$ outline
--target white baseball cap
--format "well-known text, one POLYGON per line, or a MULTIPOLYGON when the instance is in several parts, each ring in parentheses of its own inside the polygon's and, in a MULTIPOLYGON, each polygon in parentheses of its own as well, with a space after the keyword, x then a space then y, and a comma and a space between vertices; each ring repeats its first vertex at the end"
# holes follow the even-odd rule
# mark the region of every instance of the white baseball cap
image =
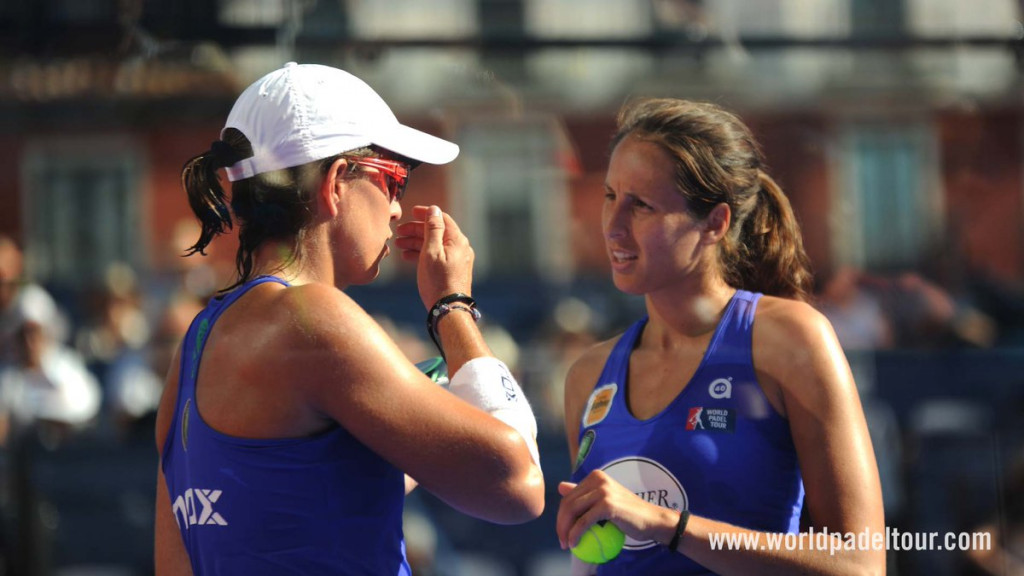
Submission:
POLYGON ((226 121, 225 129, 234 128, 242 132, 252 144, 254 155, 225 168, 231 182, 263 173, 301 165, 365 146, 374 145, 417 161, 433 164, 445 164, 455 159, 459 152, 458 145, 401 124, 381 97, 366 83, 350 73, 328 66, 290 62, 285 66, 266 75, 248 87, 237 99, 226 121))

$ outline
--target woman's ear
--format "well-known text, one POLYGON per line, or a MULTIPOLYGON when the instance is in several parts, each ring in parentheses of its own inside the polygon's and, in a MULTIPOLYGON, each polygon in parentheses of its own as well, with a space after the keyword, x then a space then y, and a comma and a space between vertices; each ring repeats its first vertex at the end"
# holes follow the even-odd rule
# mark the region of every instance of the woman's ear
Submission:
POLYGON ((728 232, 731 220, 731 210, 728 204, 724 203, 719 203, 713 208, 704 221, 705 225, 704 236, 709 243, 716 243, 722 240, 728 232))
POLYGON ((333 162, 321 182, 318 194, 318 198, 331 218, 336 217, 339 210, 338 205, 344 192, 343 188, 344 182, 344 176, 348 168, 348 161, 342 157, 333 162))

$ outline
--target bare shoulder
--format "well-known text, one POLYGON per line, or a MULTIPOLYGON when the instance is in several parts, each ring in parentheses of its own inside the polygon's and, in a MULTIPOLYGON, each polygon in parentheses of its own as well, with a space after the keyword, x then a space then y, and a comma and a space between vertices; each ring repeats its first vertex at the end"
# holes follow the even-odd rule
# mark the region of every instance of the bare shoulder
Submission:
POLYGON ((757 309, 753 331, 753 357, 755 366, 764 386, 769 389, 776 387, 785 395, 829 394, 853 384, 848 375, 849 369, 843 352, 833 329, 827 318, 811 305, 804 302, 767 296, 761 299, 757 309))
POLYGON ((618 338, 612 339, 593 345, 582 354, 571 366, 566 376, 564 395, 564 409, 565 427, 570 455, 570 460, 574 461, 576 457, 577 445, 576 433, 582 420, 584 410, 588 399, 618 338))
POLYGON ((287 316, 284 326, 296 330, 311 337, 321 336, 345 331, 348 326, 358 328, 363 322, 372 321, 370 317, 360 306, 341 290, 326 284, 311 283, 282 290, 277 293, 275 301, 271 303, 274 309, 287 316))
POLYGON ((564 396, 565 422, 567 430, 575 431, 581 419, 586 402, 594 387, 613 348, 619 337, 596 344, 587 349, 571 366, 566 377, 564 396))
POLYGON ((262 326, 252 326, 252 333, 262 334, 261 341, 253 341, 247 348, 249 354, 258 357, 257 366, 285 371, 298 388, 319 388, 329 381, 333 386, 346 380, 331 376, 350 371, 365 363, 382 350, 389 350, 394 347, 389 337, 376 321, 345 293, 330 285, 308 284, 274 291, 255 304, 260 307, 258 313, 251 316, 262 322, 262 326))
POLYGON ((593 345, 588 349, 571 365, 566 378, 566 395, 586 395, 596 382, 613 348, 619 337, 618 336, 609 340, 593 345))
POLYGON ((761 343, 770 346, 774 344, 790 347, 794 344, 807 344, 815 342, 832 331, 831 326, 825 316, 809 303, 783 298, 763 296, 758 304, 754 326, 755 338, 761 335, 761 343))
POLYGON ((321 284, 308 284, 277 291, 266 304, 271 309, 279 343, 309 351, 329 349, 337 355, 358 357, 361 351, 367 347, 374 346, 383 335, 383 331, 374 319, 345 293, 332 286, 321 284))

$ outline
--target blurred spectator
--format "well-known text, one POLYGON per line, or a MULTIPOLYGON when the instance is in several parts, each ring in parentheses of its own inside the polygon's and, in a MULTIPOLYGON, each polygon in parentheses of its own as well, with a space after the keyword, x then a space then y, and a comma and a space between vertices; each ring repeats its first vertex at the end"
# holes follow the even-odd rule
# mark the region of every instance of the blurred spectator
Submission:
MULTIPOLYGON (((90 324, 79 331, 76 337, 76 344, 91 369, 100 378, 110 422, 119 433, 129 429, 135 421, 155 412, 164 384, 152 365, 149 347, 151 329, 142 307, 142 300, 134 271, 124 263, 114 263, 108 267, 103 283, 92 302, 90 324)), ((161 375, 167 367, 157 368, 161 375)))
POLYGON ((151 337, 149 323, 142 311, 141 300, 134 270, 125 264, 119 262, 110 265, 106 271, 102 285, 97 289, 87 311, 88 325, 77 331, 75 338, 76 347, 90 365, 95 364, 99 366, 98 372, 116 360, 124 349, 142 349, 151 337))
POLYGON ((45 328, 51 338, 62 343, 67 336, 68 322, 49 294, 40 286, 27 280, 24 276, 22 251, 12 239, 0 234, 0 366, 13 362, 15 355, 15 341, 23 314, 20 310, 29 305, 48 309, 45 328))
POLYGON ((969 303, 957 300, 946 290, 915 272, 903 272, 893 276, 872 274, 849 267, 842 267, 827 283, 819 295, 818 308, 831 322, 844 349, 849 351, 879 350, 892 348, 903 349, 931 349, 961 346, 990 347, 995 343, 997 334, 996 324, 991 318, 969 303))
POLYGON ((21 250, 10 238, 0 236, 0 355, 0 411, 3 423, 0 440, 7 444, 10 434, 32 429, 37 430, 45 441, 51 443, 91 422, 99 410, 100 400, 99 385, 76 353, 62 343, 67 330, 67 322, 54 301, 44 289, 24 279, 21 250))
POLYGON ((0 402, 14 432, 36 428, 44 441, 51 445, 68 434, 78 431, 93 420, 100 408, 101 394, 99 385, 78 354, 55 339, 52 333, 47 327, 51 325, 56 310, 51 299, 37 297, 30 294, 23 298, 13 317, 16 327, 14 342, 14 361, 0 370, 0 402))
POLYGON ((924 348, 929 349, 959 346, 988 347, 994 343, 997 335, 995 322, 976 308, 964 302, 958 302, 949 292, 915 272, 905 272, 893 277, 879 277, 863 276, 862 284, 877 294, 891 322, 895 346, 899 348, 924 348))
POLYGON ((892 344, 891 326, 877 295, 863 286, 861 271, 851 267, 843 267, 828 281, 820 295, 818 307, 831 323, 844 350, 876 350, 889 348, 892 344))

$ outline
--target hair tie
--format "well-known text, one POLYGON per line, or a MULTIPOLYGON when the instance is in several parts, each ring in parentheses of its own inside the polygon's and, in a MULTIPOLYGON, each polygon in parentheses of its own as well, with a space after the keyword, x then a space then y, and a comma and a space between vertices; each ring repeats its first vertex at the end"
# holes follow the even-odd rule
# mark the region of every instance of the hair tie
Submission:
POLYGON ((228 167, 233 165, 244 158, 229 144, 222 140, 216 140, 210 144, 210 155, 218 167, 228 167))

